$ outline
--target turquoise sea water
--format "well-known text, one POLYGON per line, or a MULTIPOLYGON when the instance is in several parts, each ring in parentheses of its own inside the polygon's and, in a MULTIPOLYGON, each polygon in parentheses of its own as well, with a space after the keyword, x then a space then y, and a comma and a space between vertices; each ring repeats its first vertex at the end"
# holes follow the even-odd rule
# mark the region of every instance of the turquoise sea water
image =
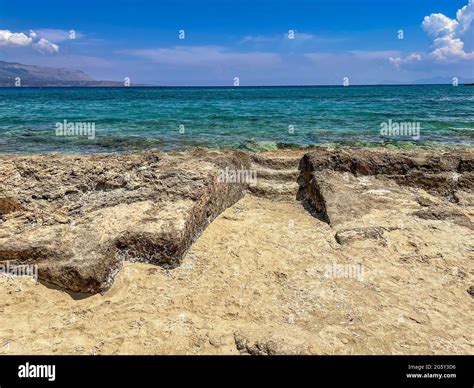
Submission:
POLYGON ((164 149, 185 149, 198 146, 259 150, 283 147, 325 144, 370 146, 388 144, 401 147, 414 146, 459 145, 468 146, 474 145, 474 87, 442 85, 420 86, 287 87, 223 88, 14 88, 0 89, 0 153, 57 151, 62 152, 105 152, 155 148, 164 149), (56 136, 56 123, 70 122, 83 122, 94 123, 95 135, 93 139, 83 136, 56 136), (420 137, 416 140, 409 136, 381 136, 381 123, 399 122, 419 123, 420 137))

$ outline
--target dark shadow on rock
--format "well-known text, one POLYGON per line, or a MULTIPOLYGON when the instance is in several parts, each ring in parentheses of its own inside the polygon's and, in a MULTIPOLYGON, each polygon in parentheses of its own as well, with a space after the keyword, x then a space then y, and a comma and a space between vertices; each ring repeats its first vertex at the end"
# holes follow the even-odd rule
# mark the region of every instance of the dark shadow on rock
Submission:
POLYGON ((94 293, 81 293, 70 291, 63 287, 58 286, 54 284, 47 282, 43 280, 38 280, 38 282, 49 289, 50 289, 63 292, 67 294, 74 300, 81 300, 86 299, 95 295, 94 293))

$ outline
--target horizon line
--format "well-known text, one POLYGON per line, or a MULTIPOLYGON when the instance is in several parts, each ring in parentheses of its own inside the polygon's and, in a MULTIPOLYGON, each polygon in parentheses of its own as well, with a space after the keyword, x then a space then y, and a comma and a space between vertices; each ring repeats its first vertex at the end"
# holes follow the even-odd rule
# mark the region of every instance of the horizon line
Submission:
MULTIPOLYGON (((358 87, 391 86, 433 86, 452 85, 452 83, 396 83, 398 84, 384 83, 378 84, 354 84, 350 85, 330 84, 286 85, 242 85, 238 86, 226 85, 151 85, 141 84, 125 86, 126 85, 93 85, 89 86, 85 85, 68 85, 64 86, 58 85, 45 85, 29 86, 25 85, 19 86, 4 86, 0 85, 0 88, 5 89, 20 89, 43 88, 124 88, 122 89, 133 88, 135 89, 140 88, 217 88, 228 89, 251 88, 297 88, 320 87, 339 87, 343 88, 358 87)), ((474 83, 469 82, 467 83, 460 83, 456 86, 474 86, 474 83)), ((119 82, 115 81, 91 81, 91 83, 98 82, 119 82)))

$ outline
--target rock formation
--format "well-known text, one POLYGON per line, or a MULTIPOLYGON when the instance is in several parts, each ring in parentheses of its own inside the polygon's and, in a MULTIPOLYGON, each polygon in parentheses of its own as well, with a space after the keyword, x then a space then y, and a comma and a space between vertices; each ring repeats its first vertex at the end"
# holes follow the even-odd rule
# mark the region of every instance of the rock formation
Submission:
MULTIPOLYGON (((301 159, 298 198, 305 201, 317 211, 323 219, 333 226, 347 221, 360 218, 372 209, 401 208, 411 195, 419 202, 424 199, 416 195, 416 190, 421 189, 442 199, 438 208, 429 214, 425 210, 418 213, 420 217, 429 218, 464 217, 453 215, 459 212, 458 207, 449 205, 471 206, 474 202, 474 156, 471 150, 451 152, 408 152, 361 149, 359 150, 330 150, 309 152, 301 159)), ((469 220, 464 219, 464 223, 469 224, 469 220)))
POLYGON ((426 152, 408 152, 360 149, 321 149, 299 152, 253 154, 237 151, 214 151, 199 149, 189 152, 154 152, 110 154, 2 156, 0 162, 0 262, 38 265, 40 281, 74 292, 87 293, 104 292, 110 287, 124 260, 142 261, 171 268, 178 266, 187 249, 213 219, 240 199, 247 192, 275 200, 294 201, 298 199, 310 211, 333 227, 335 240, 340 246, 367 242, 386 246, 386 235, 394 226, 367 224, 363 217, 374 211, 404 211, 421 220, 449 220, 458 225, 472 229, 473 181, 474 156, 471 150, 426 152), (258 182, 225 182, 219 178, 224 170, 256 170, 258 182))
POLYGON ((249 169, 249 159, 247 155, 237 152, 220 153, 197 150, 191 153, 154 153, 68 156, 62 155, 43 155, 8 158, 3 156, 0 172, 1 187, 0 196, 0 261, 11 261, 23 264, 37 264, 40 280, 75 292, 92 293, 107 291, 124 259, 150 262, 171 267, 178 265, 184 253, 203 230, 214 218, 244 195, 245 185, 220 182, 218 178, 221 169, 249 169))

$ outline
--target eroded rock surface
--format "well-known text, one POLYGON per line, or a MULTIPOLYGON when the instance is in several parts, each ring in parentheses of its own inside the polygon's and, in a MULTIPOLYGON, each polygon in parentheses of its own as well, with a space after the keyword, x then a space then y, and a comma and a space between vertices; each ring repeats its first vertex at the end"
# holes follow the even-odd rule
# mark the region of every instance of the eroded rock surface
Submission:
POLYGON ((303 158, 299 194, 304 204, 281 192, 260 191, 236 201, 211 223, 183 257, 181 250, 192 242, 192 231, 198 233, 226 203, 242 196, 246 185, 223 186, 213 180, 221 167, 248 165, 258 169, 257 181, 286 183, 296 179, 293 156, 302 158, 304 154, 288 151, 255 155, 205 151, 166 154, 152 153, 119 155, 3 157, 0 172, 0 198, 15 198, 13 209, 0 215, 0 249, 5 258, 38 263, 42 279, 72 290, 104 290, 114 281, 108 292, 78 298, 36 283, 27 277, 0 276, 0 354, 472 354, 474 341, 471 325, 474 299, 474 245, 471 225, 474 218, 472 185, 467 184, 471 168, 470 151, 433 151, 435 174, 456 177, 454 181, 433 191, 428 184, 430 176, 428 153, 416 152, 317 149, 303 158), (388 164, 381 173, 376 166, 352 169, 340 166, 339 161, 355 159, 345 166, 366 165, 377 158, 391 161, 399 173, 390 172, 388 164), (396 154, 407 160, 428 158, 415 170, 427 176, 423 179, 398 164, 396 154), (439 172, 439 157, 446 154, 455 170, 439 172), (312 217, 320 201, 323 212, 312 217), (310 156, 319 163, 308 164, 310 156))
POLYGON ((336 225, 359 218, 373 210, 409 208, 417 209, 420 204, 424 206, 437 205, 419 198, 418 194, 420 190, 442 199, 440 207, 436 211, 428 210, 418 211, 418 217, 435 219, 452 217, 466 225, 470 225, 464 214, 459 214, 458 206, 453 207, 448 205, 455 204, 463 206, 471 206, 473 197, 474 181, 473 165, 474 154, 471 150, 447 151, 427 151, 409 152, 362 149, 354 149, 328 150, 308 152, 300 162, 299 192, 298 197, 311 205, 325 221, 332 225, 336 225))
POLYGON ((88 293, 102 292, 109 288, 124 259, 149 262, 172 267, 178 265, 185 251, 215 217, 243 196, 246 184, 220 182, 219 175, 223 169, 245 169, 249 167, 248 155, 238 152, 217 152, 197 150, 191 153, 150 153, 95 155, 44 155, 2 158, 0 169, 0 205, 2 221, 0 228, 0 261, 37 264, 40 280, 77 292, 88 293))
POLYGON ((415 219, 434 223, 449 222, 472 230, 473 204, 473 153, 469 150, 426 152, 407 152, 360 149, 328 149, 322 148, 305 153, 299 151, 259 154, 252 154, 235 151, 214 151, 199 149, 189 152, 151 152, 124 154, 4 156, 0 158, 0 261, 38 265, 40 280, 74 292, 89 293, 104 292, 110 287, 124 260, 145 262, 172 268, 177 267, 186 251, 212 220, 224 210, 238 201, 248 190, 255 195, 279 201, 302 200, 304 206, 336 229, 334 238, 341 246, 372 244, 387 245, 386 232, 402 228, 389 222, 398 211, 415 219), (225 169, 256 172, 256 182, 224 182, 218 178, 225 169), (294 169, 299 162, 300 174, 294 169))

